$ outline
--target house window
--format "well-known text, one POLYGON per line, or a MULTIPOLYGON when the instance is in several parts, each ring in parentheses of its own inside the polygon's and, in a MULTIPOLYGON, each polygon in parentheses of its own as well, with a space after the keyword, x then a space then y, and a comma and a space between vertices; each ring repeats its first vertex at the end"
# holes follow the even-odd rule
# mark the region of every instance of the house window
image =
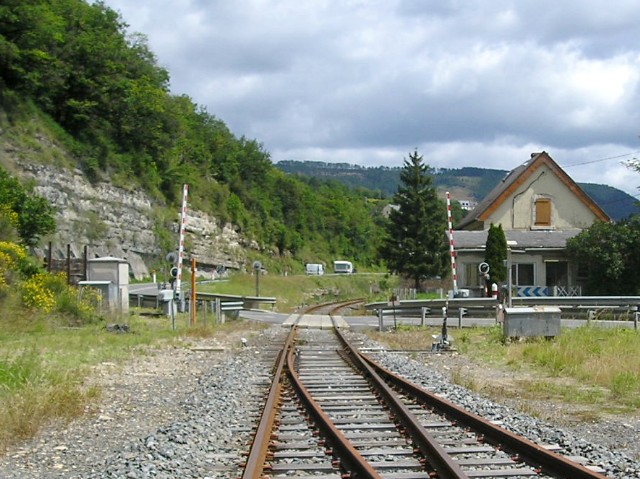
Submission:
POLYGON ((534 265, 529 263, 518 263, 516 264, 512 264, 512 284, 517 286, 518 285, 535 285, 534 280, 534 265))
POLYGON ((535 216, 534 225, 540 227, 551 226, 551 200, 547 198, 540 198, 535 201, 534 212, 535 216))
POLYGON ((568 286, 568 263, 565 261, 557 261, 545 260, 546 278, 545 286, 568 286))
POLYGON ((468 287, 477 286, 481 286, 482 284, 480 280, 480 277, 478 269, 479 263, 468 263, 463 267, 465 268, 464 275, 465 282, 464 285, 468 287))

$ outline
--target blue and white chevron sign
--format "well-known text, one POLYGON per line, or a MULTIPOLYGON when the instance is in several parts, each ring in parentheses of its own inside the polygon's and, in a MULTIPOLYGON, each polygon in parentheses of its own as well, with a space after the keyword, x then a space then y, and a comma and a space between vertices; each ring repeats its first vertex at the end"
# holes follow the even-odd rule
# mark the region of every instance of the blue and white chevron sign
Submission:
POLYGON ((549 296, 548 292, 548 288, 545 286, 517 286, 517 297, 534 297, 549 296))

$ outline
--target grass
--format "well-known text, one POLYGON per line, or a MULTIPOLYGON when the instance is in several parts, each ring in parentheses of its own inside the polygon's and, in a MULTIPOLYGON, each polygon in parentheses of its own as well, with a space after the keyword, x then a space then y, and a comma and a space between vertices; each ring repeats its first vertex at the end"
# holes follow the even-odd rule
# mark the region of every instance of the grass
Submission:
MULTIPOLYGON (((177 314, 175 332, 171 326, 170 318, 141 317, 134 309, 131 315, 123 318, 104 318, 92 323, 70 328, 68 318, 24 309, 16 295, 0 296, 0 309, 11 313, 0 316, 0 453, 11 445, 32 437, 45 425, 53 421, 69 421, 92 410, 101 393, 99 389, 88 386, 88 379, 98 365, 105 362, 121 364, 156 347, 168 346, 187 347, 197 339, 211 337, 221 338, 238 330, 257 329, 264 326, 241 321, 228 321, 221 325, 214 323, 209 315, 206 325, 200 316, 197 326, 190 326, 188 315, 177 314), (126 323, 131 333, 119 334, 107 331, 105 327, 108 322, 126 323)), ((292 311, 306 305, 367 296, 371 301, 385 296, 394 281, 381 274, 360 274, 347 276, 326 275, 321 277, 266 275, 260 277, 260 295, 277 297, 277 310, 283 312, 292 311), (380 291, 379 296, 369 295, 371 291, 380 291)), ((255 276, 237 274, 226 281, 208 285, 201 290, 252 297, 256 292, 255 276)))
POLYGON ((188 318, 183 314, 178 315, 176 331, 172 330, 168 318, 150 318, 133 315, 125 319, 131 333, 121 334, 106 331, 104 323, 72 328, 61 326, 52 318, 42 318, 31 324, 22 314, 17 314, 10 320, 5 317, 0 323, 0 453, 11 445, 34 436, 44 425, 54 421, 68 421, 89 411, 102 394, 98 388, 87 386, 87 379, 98 364, 109 362, 121 364, 137 355, 145 354, 150 348, 166 346, 187 347, 198 338, 227 335, 239 328, 247 328, 246 323, 239 321, 231 321, 221 325, 208 324, 188 328, 188 318))
MULTIPOLYGON (((17 442, 34 436, 44 425, 54 421, 68 421, 91 410, 101 394, 100 390, 86 385, 95 366, 105 362, 121 364, 158 346, 187 347, 198 338, 220 337, 254 326, 244 321, 227 321, 224 325, 213 324, 210 318, 194 327, 189 326, 187 315, 178 314, 175 332, 168 318, 143 317, 136 314, 114 320, 125 321, 132 332, 127 335, 105 331, 106 320, 72 328, 64 318, 22 310, 14 297, 0 297, 1 310, 11 312, 0 317, 0 451, 17 442)), ((448 329, 457 351, 485 368, 502 368, 515 378, 509 390, 493 385, 460 369, 452 369, 453 379, 460 384, 483 393, 541 400, 555 399, 589 406, 585 418, 604 412, 631 412, 640 407, 640 333, 630 330, 610 330, 591 328, 565 330, 553 341, 539 340, 505 343, 500 327, 486 328, 448 329)), ((346 276, 285 276, 273 274, 259 277, 260 295, 277 297, 276 310, 285 313, 295 311, 306 305, 362 297, 371 302, 387 299, 396 280, 381 274, 362 274, 346 276)), ((395 349, 411 350, 430 349, 433 335, 440 335, 440 329, 400 326, 396 331, 381 333, 371 331, 371 336, 395 349)), ((235 275, 228 281, 201 286, 203 291, 252 297, 256 292, 255 276, 235 275)))
POLYGON ((291 313, 305 306, 327 302, 360 298, 364 298, 368 301, 376 301, 385 299, 390 296, 390 290, 398 283, 396 278, 381 274, 368 274, 364 273, 353 275, 328 275, 318 276, 296 275, 285 276, 281 275, 264 275, 260 276, 256 285, 256 277, 252 275, 233 275, 230 280, 207 284, 198 287, 199 291, 205 292, 246 296, 255 296, 259 289, 259 296, 266 297, 277 297, 275 310, 284 313, 291 313))
MULTIPOLYGON (((640 406, 640 332, 627 329, 604 329, 592 327, 573 329, 563 329, 561 335, 553 340, 531 338, 525 341, 508 343, 503 340, 500 327, 490 328, 449 329, 449 335, 455 339, 453 344, 459 353, 467 357, 479 367, 503 369, 511 378, 508 390, 504 386, 494 387, 482 380, 481 373, 468 372, 453 368, 452 379, 462 386, 496 397, 509 397, 536 400, 556 400, 591 409, 592 414, 611 413, 628 413, 637 411, 640 406)), ((370 333, 373 338, 395 349, 428 349, 432 336, 440 333, 439 328, 403 327, 395 331, 383 333, 374 332, 370 333)))

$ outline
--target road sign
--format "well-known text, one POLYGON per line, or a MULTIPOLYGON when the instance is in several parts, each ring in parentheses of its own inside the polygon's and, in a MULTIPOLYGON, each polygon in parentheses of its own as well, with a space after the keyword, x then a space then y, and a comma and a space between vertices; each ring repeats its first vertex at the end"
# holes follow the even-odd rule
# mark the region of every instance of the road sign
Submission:
POLYGON ((548 292, 548 288, 545 286, 517 286, 517 297, 536 297, 549 296, 548 292))

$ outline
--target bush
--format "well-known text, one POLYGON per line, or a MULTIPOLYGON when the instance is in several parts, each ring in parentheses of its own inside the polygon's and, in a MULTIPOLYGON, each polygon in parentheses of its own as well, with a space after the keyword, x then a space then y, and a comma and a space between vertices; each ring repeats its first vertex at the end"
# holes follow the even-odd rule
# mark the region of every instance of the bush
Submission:
POLYGON ((54 309, 56 305, 56 299, 54 295, 54 291, 49 287, 52 275, 45 273, 39 273, 27 279, 22 285, 21 292, 22 302, 27 308, 40 310, 46 313, 51 313, 54 309))
POLYGON ((86 324, 94 322, 98 317, 96 313, 101 301, 101 296, 98 290, 85 289, 81 292, 76 288, 67 284, 67 278, 65 273, 50 274, 46 273, 38 273, 25 280, 22 284, 22 303, 28 308, 41 311, 45 313, 57 313, 76 324, 86 324))

